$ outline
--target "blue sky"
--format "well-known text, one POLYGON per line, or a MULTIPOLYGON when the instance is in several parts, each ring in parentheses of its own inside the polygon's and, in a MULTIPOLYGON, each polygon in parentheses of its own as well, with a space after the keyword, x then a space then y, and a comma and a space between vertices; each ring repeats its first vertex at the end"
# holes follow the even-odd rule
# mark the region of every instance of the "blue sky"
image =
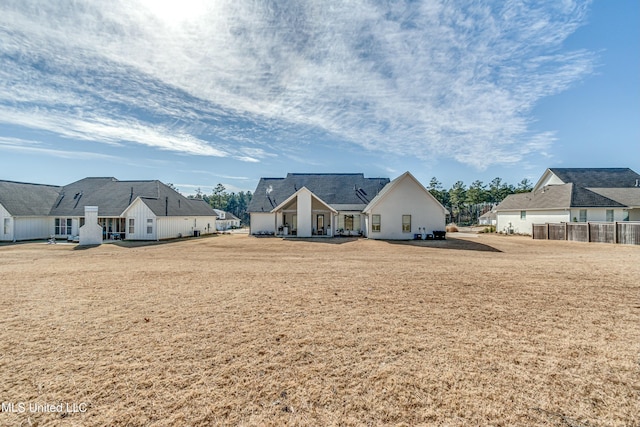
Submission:
POLYGON ((58 1, 2 0, 0 12, 0 179, 62 185, 87 176, 114 176, 120 179, 159 179, 189 194, 199 187, 207 194, 219 182, 230 191, 253 190, 260 176, 285 176, 287 172, 362 172, 369 177, 395 177, 408 170, 426 185, 434 175, 448 188, 457 180, 488 182, 497 176, 515 185, 525 177, 535 182, 547 167, 630 167, 640 173, 640 4, 637 0, 561 1, 334 1, 330 0, 238 2, 234 0, 188 0, 58 1))

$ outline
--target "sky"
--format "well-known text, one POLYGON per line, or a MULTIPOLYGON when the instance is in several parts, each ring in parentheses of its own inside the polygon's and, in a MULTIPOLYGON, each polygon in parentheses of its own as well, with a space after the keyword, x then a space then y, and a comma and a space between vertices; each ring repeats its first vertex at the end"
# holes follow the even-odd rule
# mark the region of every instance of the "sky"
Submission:
POLYGON ((535 182, 548 167, 629 167, 640 173, 640 3, 636 0, 463 1, 429 0, 346 1, 118 0, 99 2, 88 0, 0 0, 0 180, 64 185, 88 176, 112 176, 122 180, 158 179, 175 185, 183 194, 193 194, 198 188, 207 195, 220 182, 231 192, 254 190, 260 177, 284 177, 288 173, 364 173, 366 177, 395 177, 408 170, 426 186, 434 176, 448 189, 459 179, 467 185, 476 180, 487 183, 497 176, 514 185, 526 178, 535 182))

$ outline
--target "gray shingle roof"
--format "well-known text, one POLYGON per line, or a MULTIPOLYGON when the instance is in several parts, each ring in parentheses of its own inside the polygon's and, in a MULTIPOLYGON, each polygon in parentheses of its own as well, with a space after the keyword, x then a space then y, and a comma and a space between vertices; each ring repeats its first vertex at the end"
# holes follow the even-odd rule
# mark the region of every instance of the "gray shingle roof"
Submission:
POLYGON ((239 220, 239 218, 232 213, 227 211, 223 211, 225 212, 225 220, 239 220))
POLYGON ((98 206, 99 217, 118 217, 138 196, 158 216, 216 216, 213 210, 205 201, 186 198, 158 180, 140 181, 120 181, 112 177, 100 177, 98 178, 86 178, 62 187, 0 181, 0 201, 11 214, 17 216, 28 215, 70 217, 83 217, 85 206, 98 206))
POLYGON ((365 178, 363 174, 301 174, 289 173, 286 178, 261 178, 254 193, 248 208, 248 212, 269 212, 301 188, 305 187, 329 205, 352 205, 364 208, 390 180, 386 178, 365 178))
POLYGON ((548 186, 534 192, 514 194, 507 196, 495 209, 495 211, 520 210, 547 209, 561 209, 583 207, 601 207, 605 208, 620 207, 627 206, 589 190, 570 183, 568 184, 548 186))
POLYGON ((496 212, 508 210, 546 209, 569 208, 571 200, 572 184, 549 186, 535 192, 531 192, 514 194, 508 196, 494 209, 496 212))
POLYGON ((640 207, 640 187, 637 188, 591 188, 588 189, 603 196, 621 203, 629 207, 640 207))
POLYGON ((627 206, 623 204, 594 192, 589 189, 580 187, 574 185, 573 188, 570 207, 624 207, 627 206))
POLYGON ((52 206, 56 200, 62 187, 56 186, 8 181, 0 181, 0 202, 11 215, 16 216, 44 216, 49 214, 52 206))
POLYGON ((634 187, 636 184, 636 180, 640 180, 640 175, 629 168, 549 168, 550 171, 566 184, 572 183, 579 187, 590 188, 615 188, 634 187))

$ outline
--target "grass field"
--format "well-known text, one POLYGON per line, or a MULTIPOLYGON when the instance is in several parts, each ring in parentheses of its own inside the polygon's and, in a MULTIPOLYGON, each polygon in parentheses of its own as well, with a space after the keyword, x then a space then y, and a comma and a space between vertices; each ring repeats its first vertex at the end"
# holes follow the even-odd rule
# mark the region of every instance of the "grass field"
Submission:
POLYGON ((290 425, 595 426, 640 426, 640 247, 533 240, 527 237, 457 234, 445 241, 398 243, 351 239, 291 240, 225 235, 144 246, 110 244, 80 250, 74 245, 31 243, 0 246, 0 395, 3 404, 0 425, 156 426, 175 425, 290 425), (51 405, 70 404, 70 410, 51 405))

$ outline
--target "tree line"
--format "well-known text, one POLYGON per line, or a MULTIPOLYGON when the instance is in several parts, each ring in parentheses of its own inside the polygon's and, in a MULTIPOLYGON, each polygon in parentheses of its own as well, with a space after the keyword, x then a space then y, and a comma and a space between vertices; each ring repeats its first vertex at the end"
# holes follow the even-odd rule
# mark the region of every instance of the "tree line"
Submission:
POLYGON ((434 176, 430 182, 427 188, 434 197, 444 206, 448 209, 451 215, 451 221, 461 225, 475 224, 480 216, 502 201, 506 197, 511 194, 526 192, 530 192, 533 188, 532 182, 526 178, 521 181, 515 186, 507 183, 498 177, 494 178, 489 184, 485 184, 481 181, 477 180, 467 187, 462 181, 456 181, 450 189, 444 189, 441 182, 434 176))
POLYGON ((245 192, 241 191, 237 193, 233 192, 227 192, 223 184, 218 183, 209 195, 203 193, 200 188, 197 189, 195 195, 189 195, 188 198, 193 198, 202 199, 209 204, 212 208, 222 210, 231 213, 240 219, 243 226, 250 224, 250 216, 247 210, 249 204, 252 198, 252 193, 249 191, 245 192))
MULTIPOLYGON (((526 178, 519 182, 516 186, 504 182, 501 178, 497 177, 487 184, 479 180, 474 181, 467 187, 463 181, 456 181, 448 191, 437 178, 433 177, 427 187, 431 194, 444 206, 448 209, 451 215, 451 221, 461 225, 475 224, 480 216, 502 201, 506 197, 511 194, 531 191, 533 187, 532 182, 526 178)), ((223 184, 218 183, 211 194, 204 194, 199 187, 194 194, 187 197, 203 199, 213 208, 222 210, 231 213, 240 219, 242 225, 248 225, 250 221, 250 216, 247 209, 253 195, 250 191, 227 192, 223 184)), ((168 185, 175 189, 174 185, 168 185)))

